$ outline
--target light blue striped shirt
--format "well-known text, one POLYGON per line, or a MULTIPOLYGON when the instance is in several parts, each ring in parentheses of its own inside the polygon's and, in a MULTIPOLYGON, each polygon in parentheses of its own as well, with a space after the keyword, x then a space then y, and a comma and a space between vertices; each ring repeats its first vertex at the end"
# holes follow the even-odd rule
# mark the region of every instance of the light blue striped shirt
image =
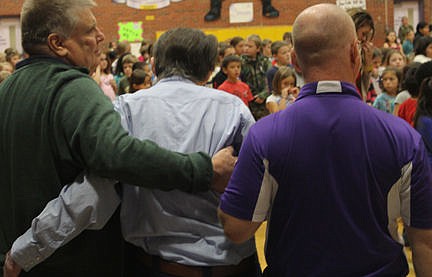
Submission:
MULTIPOLYGON (((237 97, 224 92, 197 85, 190 81, 179 77, 172 77, 161 80, 154 87, 131 94, 122 95, 114 102, 116 110, 120 113, 123 125, 131 135, 143 139, 149 139, 170 150, 186 153, 201 151, 207 153, 211 156, 224 147, 232 145, 237 151, 254 120, 247 106, 237 97)), ((190 194, 176 190, 169 192, 141 188, 125 185, 121 215, 123 233, 126 240, 144 249, 147 253, 160 256, 165 259, 188 265, 205 266, 236 264, 256 251, 254 241, 249 241, 240 245, 230 242, 225 236, 217 217, 217 208, 219 204, 219 195, 213 191, 197 194, 190 194)))

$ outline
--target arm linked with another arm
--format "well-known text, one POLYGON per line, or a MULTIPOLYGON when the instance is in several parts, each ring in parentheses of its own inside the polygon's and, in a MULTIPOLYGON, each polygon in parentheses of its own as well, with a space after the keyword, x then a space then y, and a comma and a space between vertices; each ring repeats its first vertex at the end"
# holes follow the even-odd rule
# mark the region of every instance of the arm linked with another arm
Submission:
POLYGON ((106 223, 115 211, 120 203, 120 199, 115 189, 115 185, 117 181, 106 179, 90 175, 80 175, 73 183, 64 187, 57 198, 49 202, 41 213, 33 220, 30 228, 21 236, 14 241, 10 254, 11 258, 22 268, 27 271, 46 259, 62 246, 77 236, 86 229, 101 229, 106 223))

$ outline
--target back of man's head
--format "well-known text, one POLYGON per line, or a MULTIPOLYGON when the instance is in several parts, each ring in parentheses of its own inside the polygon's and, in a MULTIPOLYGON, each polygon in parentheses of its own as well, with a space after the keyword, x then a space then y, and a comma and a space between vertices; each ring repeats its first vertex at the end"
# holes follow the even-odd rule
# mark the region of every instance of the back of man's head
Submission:
POLYGON ((91 8, 97 5, 91 0, 26 0, 23 4, 21 16, 22 45, 25 51, 31 55, 36 51, 34 47, 46 44, 47 43, 48 35, 52 33, 57 33, 67 38, 72 34, 77 22, 77 10, 85 8, 91 8))
POLYGON ((296 59, 296 63, 301 69, 304 75, 307 80, 309 72, 322 71, 338 70, 342 71, 347 70, 352 66, 352 48, 355 42, 357 42, 354 23, 347 13, 342 9, 332 4, 320 4, 310 7, 301 12, 296 19, 293 26, 293 42, 296 59), (338 67, 333 66, 338 64, 338 67))
POLYGON ((215 64, 217 59, 218 51, 217 47, 218 45, 217 39, 212 35, 206 35, 201 31, 197 29, 185 28, 177 28, 168 31, 160 37, 154 46, 153 53, 155 64, 155 73, 159 79, 174 76, 179 76, 197 82, 201 82, 206 81, 210 72, 214 70, 215 64))

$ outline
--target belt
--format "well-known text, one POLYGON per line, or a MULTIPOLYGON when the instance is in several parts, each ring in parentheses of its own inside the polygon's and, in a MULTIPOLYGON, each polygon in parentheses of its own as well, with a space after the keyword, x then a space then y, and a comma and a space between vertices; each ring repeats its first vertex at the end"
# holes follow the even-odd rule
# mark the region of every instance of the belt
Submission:
POLYGON ((162 273, 180 277, 224 277, 236 275, 241 276, 251 276, 250 273, 257 271, 257 256, 253 255, 243 260, 237 265, 206 266, 193 266, 185 265, 165 260, 157 256, 148 254, 141 250, 135 252, 137 260, 146 267, 156 269, 162 273))

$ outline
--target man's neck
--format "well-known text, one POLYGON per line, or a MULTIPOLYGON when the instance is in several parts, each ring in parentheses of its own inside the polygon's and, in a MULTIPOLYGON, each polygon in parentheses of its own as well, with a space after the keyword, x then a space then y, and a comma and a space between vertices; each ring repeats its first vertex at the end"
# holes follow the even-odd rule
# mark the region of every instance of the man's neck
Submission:
POLYGON ((308 72, 308 74, 304 76, 305 83, 309 83, 323 81, 330 81, 335 80, 355 84, 355 78, 352 77, 348 74, 344 73, 340 73, 334 72, 334 73, 322 71, 316 70, 318 71, 312 72, 308 72))

